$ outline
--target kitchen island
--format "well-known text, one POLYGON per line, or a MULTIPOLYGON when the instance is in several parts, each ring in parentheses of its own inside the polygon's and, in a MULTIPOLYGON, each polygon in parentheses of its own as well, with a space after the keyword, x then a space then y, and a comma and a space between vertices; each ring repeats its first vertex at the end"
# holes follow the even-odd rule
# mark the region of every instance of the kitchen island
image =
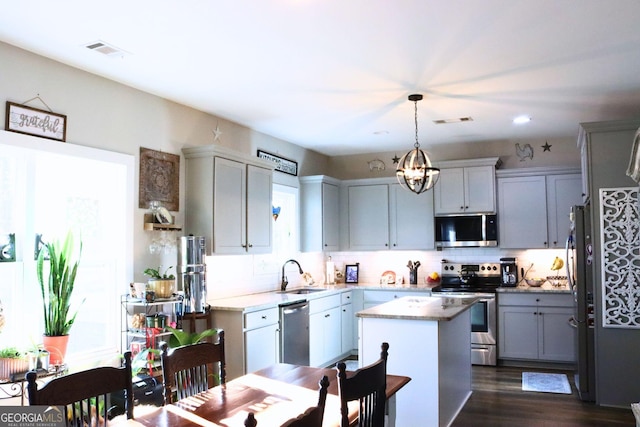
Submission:
POLYGON ((470 342, 471 331, 470 308, 479 299, 475 297, 450 297, 432 296, 428 297, 405 297, 356 313, 359 320, 359 353, 360 367, 369 364, 380 358, 380 346, 382 342, 389 342, 387 373, 411 377, 412 381, 397 394, 395 408, 389 407, 396 412, 397 426, 447 426, 453 421, 471 394, 471 365, 470 342))

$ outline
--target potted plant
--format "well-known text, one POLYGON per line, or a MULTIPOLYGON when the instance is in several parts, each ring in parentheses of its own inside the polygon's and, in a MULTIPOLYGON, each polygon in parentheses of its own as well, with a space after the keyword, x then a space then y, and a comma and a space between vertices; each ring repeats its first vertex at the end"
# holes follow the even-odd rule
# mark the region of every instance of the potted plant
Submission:
POLYGON ((73 231, 69 230, 63 240, 53 239, 40 250, 37 260, 37 276, 40 287, 43 304, 44 324, 44 330, 43 345, 50 355, 50 363, 54 365, 63 364, 69 337, 69 332, 79 311, 70 312, 72 294, 82 249, 82 242, 73 231), (45 276, 45 264, 49 265, 45 276))
POLYGON ((158 269, 148 268, 144 270, 144 274, 150 277, 148 281, 149 287, 155 294, 156 297, 163 298, 170 298, 175 290, 175 276, 167 273, 174 267, 170 265, 161 275, 159 266, 158 269))
POLYGON ((11 380, 12 375, 26 371, 28 367, 28 363, 22 352, 15 347, 7 347, 0 350, 0 381, 6 381, 11 380))

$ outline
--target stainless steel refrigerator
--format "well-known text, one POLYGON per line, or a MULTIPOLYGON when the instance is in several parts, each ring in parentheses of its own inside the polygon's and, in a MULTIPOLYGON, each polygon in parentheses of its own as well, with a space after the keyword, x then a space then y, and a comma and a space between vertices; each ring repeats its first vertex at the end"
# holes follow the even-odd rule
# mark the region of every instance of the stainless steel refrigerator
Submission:
POLYGON ((592 229, 589 204, 584 206, 573 206, 570 213, 571 223, 566 246, 566 266, 569 285, 572 291, 574 299, 574 314, 569 322, 576 329, 575 344, 577 359, 574 380, 580 399, 584 401, 596 401, 595 374, 595 357, 594 334, 595 320, 594 303, 593 262, 592 229))

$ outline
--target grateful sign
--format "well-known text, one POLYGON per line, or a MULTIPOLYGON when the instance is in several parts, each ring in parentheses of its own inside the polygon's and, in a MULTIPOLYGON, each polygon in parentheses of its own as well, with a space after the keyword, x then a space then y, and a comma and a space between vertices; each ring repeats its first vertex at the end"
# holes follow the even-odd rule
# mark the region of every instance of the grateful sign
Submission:
POLYGON ((38 109, 7 101, 6 110, 6 130, 40 137, 62 141, 66 141, 66 116, 48 111, 38 109))

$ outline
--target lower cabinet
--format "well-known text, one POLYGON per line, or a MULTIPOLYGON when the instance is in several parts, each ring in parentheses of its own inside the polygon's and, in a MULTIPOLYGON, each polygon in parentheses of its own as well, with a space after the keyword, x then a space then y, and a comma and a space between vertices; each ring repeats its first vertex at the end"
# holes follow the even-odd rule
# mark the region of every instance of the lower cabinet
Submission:
POLYGON ((310 300, 309 334, 310 342, 310 365, 316 367, 326 366, 335 361, 342 355, 341 318, 341 294, 334 295, 310 300))
POLYGON ((575 330, 567 323, 573 314, 573 303, 571 294, 529 293, 508 294, 502 293, 498 295, 498 357, 502 359, 519 359, 558 362, 575 362, 574 336, 575 330))
POLYGON ((353 349, 357 348, 357 341, 354 347, 354 313, 352 299, 352 291, 341 293, 341 335, 342 339, 341 354, 350 353, 353 349))
POLYGON ((269 308, 271 309, 262 310, 245 314, 245 330, 244 334, 245 352, 245 372, 253 372, 264 368, 279 362, 279 330, 279 308, 269 308))
POLYGON ((214 310, 212 315, 213 319, 213 327, 225 330, 225 347, 227 379, 231 380, 240 376, 269 366, 279 362, 279 310, 277 306, 267 309, 254 311, 246 310, 242 311, 222 310, 214 310))

